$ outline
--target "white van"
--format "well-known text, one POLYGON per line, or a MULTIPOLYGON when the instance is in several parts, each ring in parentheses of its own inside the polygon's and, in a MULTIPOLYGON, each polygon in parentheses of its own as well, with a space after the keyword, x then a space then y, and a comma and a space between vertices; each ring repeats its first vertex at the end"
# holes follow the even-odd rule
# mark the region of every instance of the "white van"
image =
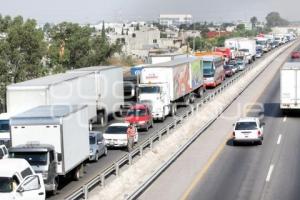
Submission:
POLYGON ((9 159, 4 159, 0 160, 0 199, 3 200, 45 200, 45 189, 42 177, 40 174, 36 174, 27 161, 23 159, 7 158, 9 159))

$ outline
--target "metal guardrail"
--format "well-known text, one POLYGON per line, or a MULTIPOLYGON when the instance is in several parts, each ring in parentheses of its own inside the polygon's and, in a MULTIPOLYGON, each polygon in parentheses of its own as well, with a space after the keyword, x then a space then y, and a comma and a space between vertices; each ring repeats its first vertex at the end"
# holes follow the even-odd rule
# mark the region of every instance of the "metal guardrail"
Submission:
MULTIPOLYGON (((245 74, 256 66, 252 64, 229 80, 217 88, 214 92, 209 94, 202 99, 194 106, 190 106, 193 108, 179 116, 177 116, 176 119, 152 135, 132 151, 123 156, 117 161, 108 167, 98 174, 84 185, 72 192, 69 196, 65 197, 65 200, 75 200, 81 198, 87 200, 89 191, 97 186, 104 187, 105 185, 105 180, 112 175, 119 176, 120 172, 120 168, 126 165, 131 165, 134 157, 139 156, 143 156, 144 151, 148 148, 148 149, 153 150, 153 144, 161 141, 163 136, 171 133, 171 130, 176 129, 179 124, 183 123, 183 121, 187 119, 200 109, 203 105, 209 102, 213 99, 219 94, 223 92, 227 87, 231 85, 245 75, 245 74)), ((137 190, 127 198, 129 199, 133 199, 137 197, 153 180, 156 177, 180 155, 200 134, 216 120, 218 116, 216 117, 204 125, 201 129, 196 132, 192 138, 175 153, 169 161, 162 166, 159 170, 154 173, 154 175, 137 190)), ((263 69, 258 73, 260 74, 271 64, 273 60, 270 60, 263 69)), ((278 53, 278 55, 282 54, 291 45, 287 45, 282 51, 278 53)), ((252 82, 252 81, 244 87, 242 91, 244 91, 252 82)), ((218 114, 220 115, 223 111, 218 114)), ((230 102, 228 106, 231 104, 230 102)))

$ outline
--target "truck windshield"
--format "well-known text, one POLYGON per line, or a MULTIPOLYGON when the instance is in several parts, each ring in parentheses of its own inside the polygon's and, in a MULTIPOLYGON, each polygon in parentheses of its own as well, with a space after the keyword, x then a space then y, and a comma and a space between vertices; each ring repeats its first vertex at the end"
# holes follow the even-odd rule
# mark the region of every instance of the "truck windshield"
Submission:
POLYGON ((213 65, 211 61, 203 61, 203 73, 205 77, 209 76, 213 76, 214 72, 213 65))
POLYGON ((13 179, 9 177, 0 177, 0 193, 9 193, 13 191, 13 179))
POLYGON ((15 158, 22 158, 28 161, 29 164, 33 166, 38 166, 47 165, 47 160, 48 156, 47 152, 12 152, 11 154, 10 152, 10 157, 15 158))
POLYGON ((0 120, 0 133, 3 132, 9 132, 9 120, 0 120))
POLYGON ((90 145, 91 144, 96 144, 96 137, 94 136, 89 136, 90 145))
POLYGON ((127 114, 127 116, 142 116, 146 115, 146 110, 144 109, 132 109, 134 110, 129 110, 127 114))
POLYGON ((256 41, 256 44, 259 45, 265 45, 266 43, 266 41, 256 41))
POLYGON ((105 132, 105 133, 112 134, 126 134, 127 132, 127 128, 129 127, 125 126, 111 126, 107 128, 105 132))
POLYGON ((140 87, 139 90, 140 93, 151 93, 149 94, 156 93, 160 93, 160 87, 156 86, 149 86, 145 87, 140 87))

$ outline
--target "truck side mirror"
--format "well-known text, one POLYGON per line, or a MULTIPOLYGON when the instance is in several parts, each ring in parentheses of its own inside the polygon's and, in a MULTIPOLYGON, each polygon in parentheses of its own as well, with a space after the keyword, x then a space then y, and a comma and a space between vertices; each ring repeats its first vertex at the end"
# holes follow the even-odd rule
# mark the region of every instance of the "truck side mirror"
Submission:
POLYGON ((63 154, 59 153, 58 152, 57 157, 58 162, 61 162, 62 160, 62 155, 63 154))
POLYGON ((17 190, 18 193, 23 193, 24 192, 24 188, 20 186, 17 190))

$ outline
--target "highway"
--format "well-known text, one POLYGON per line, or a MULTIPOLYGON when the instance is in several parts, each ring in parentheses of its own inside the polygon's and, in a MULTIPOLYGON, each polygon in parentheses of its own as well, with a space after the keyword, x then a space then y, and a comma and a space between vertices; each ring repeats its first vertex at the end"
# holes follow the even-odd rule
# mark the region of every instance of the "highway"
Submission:
MULTIPOLYGON (((86 168, 86 172, 83 178, 79 181, 74 181, 66 180, 62 188, 60 188, 57 195, 53 196, 49 196, 48 199, 62 199, 69 194, 74 190, 78 188, 86 182, 95 176, 96 174, 101 172, 101 171, 109 166, 116 161, 121 157, 126 154, 127 151, 125 149, 121 150, 117 149, 110 149, 107 156, 106 157, 102 157, 97 163, 89 163, 86 168)), ((154 128, 151 129, 147 132, 139 131, 140 140, 139 144, 140 143, 149 137, 155 132, 170 123, 171 123, 171 118, 169 117, 162 123, 156 123, 154 124, 154 128)), ((182 107, 178 109, 178 114, 184 113, 185 112, 187 108, 183 107, 182 107)), ((260 62, 263 58, 254 63, 254 65, 260 62)), ((214 90, 208 90, 207 93, 209 93, 213 91, 214 90)), ((114 121, 109 122, 111 123, 118 122, 114 120, 114 121)), ((231 151, 236 151, 237 148, 235 148, 231 151)), ((259 149, 260 147, 256 148, 256 147, 252 149, 259 149)), ((199 102, 198 98, 195 103, 199 102)), ((227 148, 232 149, 229 145, 227 148)), ((267 56, 269 55, 265 55, 265 57, 267 56)), ((266 140, 268 140, 267 138, 266 136, 266 140)), ((196 195, 199 193, 195 193, 196 195)), ((263 148, 265 145, 264 143, 263 148)), ((238 149, 240 149, 239 146, 238 149)), ((228 78, 227 81, 229 80, 228 78)), ((256 151, 258 150, 253 150, 256 151)), ((224 162, 223 165, 224 167, 224 162)))
POLYGON ((279 108, 280 80, 278 69, 287 57, 287 52, 277 58, 266 71, 261 74, 256 80, 224 113, 211 127, 206 130, 203 137, 201 136, 142 194, 139 198, 143 200, 158 199, 220 200, 237 200, 241 199, 258 200, 268 200, 299 199, 300 193, 299 189, 300 185, 300 136, 299 132, 300 126, 297 112, 287 116, 283 114, 279 108), (259 146, 253 145, 245 145, 233 146, 231 140, 229 139, 219 146, 215 153, 207 162, 203 162, 205 147, 210 145, 218 135, 225 134, 227 139, 231 135, 232 129, 232 124, 241 116, 260 116, 265 123, 264 132, 265 135, 263 145, 259 146), (210 139, 203 143, 203 139, 206 135, 210 135, 210 139), (248 102, 253 102, 258 105, 250 107, 248 102), (243 112, 239 112, 241 107, 244 108, 243 112), (164 187, 164 191, 160 192, 162 187, 164 187))

